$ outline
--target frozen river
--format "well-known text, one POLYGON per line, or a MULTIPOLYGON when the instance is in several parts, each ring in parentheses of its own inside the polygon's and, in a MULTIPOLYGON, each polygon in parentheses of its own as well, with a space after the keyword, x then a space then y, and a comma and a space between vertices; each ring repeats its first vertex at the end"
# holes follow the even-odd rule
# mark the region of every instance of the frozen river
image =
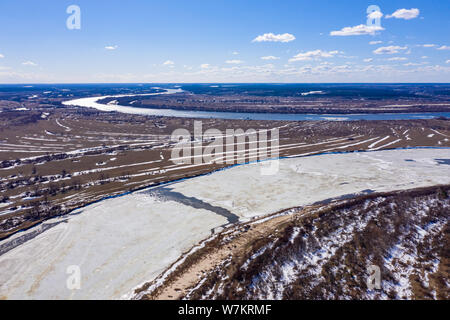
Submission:
POLYGON ((97 203, 75 211, 69 216, 47 221, 40 226, 17 234, 0 243, 4 253, 0 256, 0 298, 22 299, 116 299, 127 297, 134 287, 153 279, 171 264, 184 252, 209 235, 213 229, 228 223, 274 212, 286 208, 313 203, 327 199, 362 192, 399 190, 432 185, 450 183, 450 149, 415 149, 313 156, 280 160, 279 172, 271 176, 260 175, 261 163, 237 166, 207 175, 137 192, 97 203), (73 266, 79 269, 81 277, 80 288, 70 290, 66 284, 73 266), (8 251, 4 249, 15 241, 21 243, 8 251), (46 226, 50 227, 41 233, 36 231, 46 226), (26 236, 31 239, 23 241, 26 236))
POLYGON ((162 109, 142 108, 112 104, 102 104, 97 101, 107 98, 117 98, 131 96, 150 96, 154 95, 178 93, 184 91, 180 89, 165 89, 166 91, 161 93, 122 95, 82 98, 63 102, 63 105, 72 106, 70 105, 90 108, 94 108, 101 111, 114 111, 123 113, 156 116, 191 118, 201 118, 232 119, 236 120, 240 119, 253 120, 284 121, 306 121, 316 120, 339 121, 362 120, 398 120, 421 119, 430 119, 440 117, 446 117, 450 118, 450 112, 395 113, 383 113, 373 114, 367 113, 339 115, 341 114, 297 114, 275 113, 228 112, 201 111, 187 110, 162 109))

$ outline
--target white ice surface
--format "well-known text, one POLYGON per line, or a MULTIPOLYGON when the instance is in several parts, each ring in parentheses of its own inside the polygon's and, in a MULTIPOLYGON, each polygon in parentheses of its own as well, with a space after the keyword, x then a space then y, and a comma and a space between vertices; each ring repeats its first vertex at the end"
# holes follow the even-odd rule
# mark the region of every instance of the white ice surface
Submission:
MULTIPOLYGON (((153 279, 195 243, 209 236, 210 229, 228 222, 223 218, 208 211, 191 208, 174 202, 160 202, 145 194, 136 193, 131 195, 104 201, 81 210, 81 214, 69 217, 69 223, 62 223, 42 233, 35 238, 9 251, 0 257, 0 298, 19 299, 117 299, 147 279, 153 279), (68 290, 66 284, 67 279, 70 275, 66 274, 67 266, 79 265, 81 273, 81 290, 68 290)), ((58 221, 52 218, 48 223, 58 221)))
MULTIPOLYGON (((118 198, 106 200, 79 210, 80 214, 68 217, 68 222, 60 224, 0 256, 0 298, 33 299, 118 299, 143 282, 152 280, 172 263, 184 252, 209 235, 210 230, 227 222, 225 218, 205 209, 198 209, 171 200, 167 201, 155 198, 144 190, 118 198), (81 271, 81 290, 67 290, 67 266, 78 265, 81 271)), ((224 208, 244 219, 281 210, 289 207, 303 205, 368 189, 376 191, 387 191, 450 183, 450 165, 440 164, 434 159, 450 159, 450 149, 417 149, 331 155, 324 155, 280 160, 280 171, 272 176, 260 175, 260 164, 238 166, 211 174, 171 184, 166 187, 187 197, 192 197, 214 206, 224 208)), ((54 219, 45 223, 58 221, 54 219)), ((13 239, 24 233, 19 233, 13 239)))
POLYGON ((345 154, 333 154, 280 160, 279 172, 271 176, 261 176, 260 170, 263 163, 240 166, 173 185, 174 191, 180 192, 188 196, 192 196, 214 205, 218 205, 240 216, 249 217, 276 212, 278 210, 294 206, 309 204, 319 201, 369 189, 376 191, 386 191, 412 188, 429 185, 450 183, 450 165, 439 165, 434 159, 450 158, 450 149, 420 150, 416 149, 345 154))

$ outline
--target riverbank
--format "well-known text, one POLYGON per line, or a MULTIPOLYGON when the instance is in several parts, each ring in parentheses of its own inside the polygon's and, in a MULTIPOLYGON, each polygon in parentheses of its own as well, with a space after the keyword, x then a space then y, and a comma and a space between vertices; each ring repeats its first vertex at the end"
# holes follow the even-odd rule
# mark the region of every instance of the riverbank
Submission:
POLYGON ((179 260, 158 278, 135 291, 134 299, 168 300, 175 299, 325 299, 331 297, 339 299, 448 299, 448 293, 442 280, 448 279, 448 272, 444 266, 447 259, 442 251, 447 245, 443 228, 449 217, 448 185, 352 197, 345 200, 336 200, 328 204, 293 208, 249 222, 233 226, 206 240, 179 260), (367 290, 365 281, 368 272, 360 266, 375 264, 380 253, 386 262, 382 267, 382 281, 379 290, 367 290), (435 257, 437 262, 425 262, 424 255, 435 257), (397 210, 418 211, 413 215, 405 215, 397 210), (404 237, 402 230, 411 230, 412 237, 404 237), (326 280, 330 278, 336 280, 329 286, 326 280), (364 247, 358 252, 362 240, 364 247), (384 223, 373 224, 382 219, 384 223), (406 265, 400 262, 409 259, 406 265), (399 229, 397 224, 402 224, 403 228, 399 229), (380 238, 379 233, 387 233, 380 238), (404 250, 403 255, 396 252, 404 250), (429 239, 441 239, 434 242, 429 239))

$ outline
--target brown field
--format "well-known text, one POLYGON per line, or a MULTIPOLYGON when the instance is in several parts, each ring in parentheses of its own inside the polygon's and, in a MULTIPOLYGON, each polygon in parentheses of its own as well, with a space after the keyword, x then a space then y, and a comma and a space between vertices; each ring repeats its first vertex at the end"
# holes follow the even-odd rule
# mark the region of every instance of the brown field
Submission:
MULTIPOLYGON (((106 197, 177 179, 204 174, 228 165, 217 163, 205 163, 194 166, 187 164, 176 165, 170 159, 174 142, 169 139, 174 129, 185 128, 192 132, 194 119, 150 117, 93 111, 81 108, 46 108, 24 111, 3 111, 0 115, 0 193, 0 239, 43 220, 106 197)), ((365 121, 341 122, 289 122, 203 119, 203 132, 209 128, 226 129, 263 129, 280 128, 280 156, 305 156, 324 152, 366 150, 377 150, 393 148, 425 146, 432 147, 450 147, 450 122, 445 120, 365 121)), ((209 142, 204 140, 204 147, 209 142)))

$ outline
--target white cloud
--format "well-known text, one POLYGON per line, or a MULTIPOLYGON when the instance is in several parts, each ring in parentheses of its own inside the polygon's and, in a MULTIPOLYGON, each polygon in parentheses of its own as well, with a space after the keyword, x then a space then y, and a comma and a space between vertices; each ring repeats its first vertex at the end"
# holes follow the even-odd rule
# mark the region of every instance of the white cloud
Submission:
POLYGON ((416 8, 411 8, 413 9, 400 9, 396 10, 393 14, 385 16, 387 17, 385 18, 394 18, 408 20, 413 19, 418 17, 420 13, 420 10, 416 8))
POLYGON ((428 62, 423 62, 417 63, 409 62, 402 65, 407 66, 423 66, 428 64, 428 62))
POLYGON ((447 60, 446 63, 449 64, 450 62, 450 60, 447 60))
POLYGON ((381 19, 383 17, 383 13, 380 11, 374 11, 369 14, 366 16, 370 19, 381 19))
POLYGON ((235 59, 237 60, 226 60, 225 62, 228 64, 240 64, 244 62, 240 60, 235 59))
POLYGON ((332 36, 344 36, 365 35, 374 35, 377 31, 381 31, 385 29, 380 26, 369 26, 362 24, 357 26, 351 27, 345 27, 340 30, 336 31, 331 31, 330 34, 332 36))
MULTIPOLYGON (((381 66, 376 63, 363 63, 361 58, 359 63, 340 65, 337 59, 323 59, 318 62, 314 61, 306 61, 297 65, 293 63, 284 65, 281 62, 278 66, 265 65, 248 66, 244 64, 240 65, 226 65, 222 68, 212 65, 207 69, 200 69, 200 62, 210 62, 206 60, 199 62, 194 68, 183 68, 183 64, 179 65, 180 69, 170 69, 166 67, 164 71, 154 71, 154 73, 95 74, 89 77, 71 78, 57 78, 46 73, 35 73, 31 72, 19 74, 8 70, 0 71, 0 82, 7 83, 75 81, 82 82, 127 82, 152 83, 171 82, 176 83, 187 82, 296 82, 300 80, 306 82, 346 82, 350 80, 354 82, 448 82, 448 76, 450 72, 450 64, 444 63, 449 57, 441 58, 441 66, 425 65, 407 67, 402 64, 387 63, 381 66)), ((373 60, 377 62, 383 60, 376 56, 372 56, 373 60)), ((40 70, 37 66, 28 70, 40 70)), ((266 63, 257 55, 257 60, 266 63)), ((164 60, 155 65, 161 65, 164 60)), ((178 66, 178 61, 174 66, 178 66)), ((334 55, 338 58, 339 54, 334 55)))
POLYGON ((329 58, 333 57, 337 54, 341 52, 337 51, 329 51, 329 52, 318 49, 318 50, 309 51, 304 53, 299 53, 289 60, 289 62, 300 61, 305 61, 322 58, 329 58))
POLYGON ((436 44, 424 44, 422 45, 418 45, 421 47, 428 48, 432 47, 436 47, 436 44))
POLYGON ((391 61, 403 61, 407 60, 407 58, 403 57, 393 57, 386 60, 391 61))
POLYGON ((4 55, 2 54, 0 54, 0 58, 4 58, 4 55))
POLYGON ((200 67, 202 69, 206 69, 210 68, 210 64, 208 64, 204 63, 206 64, 201 64, 200 67))
POLYGON ((112 45, 114 46, 105 46, 105 49, 108 50, 115 50, 119 47, 116 45, 112 45))
POLYGON ((365 62, 372 62, 373 60, 373 58, 368 58, 363 60, 365 62))
POLYGON ((21 65, 28 66, 37 66, 37 64, 35 62, 31 61, 26 61, 21 63, 23 64, 21 65))
POLYGON ((395 46, 387 46, 385 47, 381 47, 373 51, 376 54, 392 54, 399 53, 399 51, 404 50, 408 49, 407 48, 405 45, 405 47, 395 46))
POLYGON ((277 60, 281 58, 274 56, 273 56, 264 56, 260 58, 263 60, 277 60))
POLYGON ((236 51, 233 51, 232 54, 234 55, 238 55, 240 53, 236 51))
POLYGON ((420 58, 425 59, 429 58, 427 57, 429 56, 423 56, 420 58))
POLYGON ((265 33, 267 34, 260 35, 255 38, 252 42, 282 42, 284 43, 292 41, 296 39, 294 35, 287 33, 281 34, 265 33))
MULTIPOLYGON (((97 82, 117 82, 119 78, 123 82, 241 82, 297 82, 301 80, 307 82, 346 82, 350 80, 358 82, 447 82, 450 69, 450 64, 444 64, 448 58, 442 59, 441 66, 404 66, 400 64, 387 63, 381 65, 374 63, 362 63, 348 64, 331 64, 335 60, 329 59, 323 59, 319 62, 314 61, 307 61, 298 65, 292 64, 275 66, 270 64, 262 65, 228 65, 220 67, 212 65, 207 69, 199 69, 200 64, 191 71, 184 70, 180 71, 171 70, 150 74, 135 75, 135 79, 127 75, 123 79, 117 74, 103 80, 98 78, 97 82)), ((9 78, 5 78, 0 70, 0 79, 6 79, 2 82, 13 81, 9 78)), ((372 57, 374 61, 383 60, 372 57)), ((15 83, 22 82, 19 78, 15 83)), ((339 53, 334 56, 339 58, 339 53)))
POLYGON ((174 61, 168 60, 164 62, 163 65, 168 66, 174 65, 176 63, 172 62, 174 61))
POLYGON ((384 41, 370 41, 369 44, 372 45, 380 44, 384 41))
POLYGON ((449 46, 444 45, 438 48, 436 49, 439 50, 450 50, 450 46, 449 46))

